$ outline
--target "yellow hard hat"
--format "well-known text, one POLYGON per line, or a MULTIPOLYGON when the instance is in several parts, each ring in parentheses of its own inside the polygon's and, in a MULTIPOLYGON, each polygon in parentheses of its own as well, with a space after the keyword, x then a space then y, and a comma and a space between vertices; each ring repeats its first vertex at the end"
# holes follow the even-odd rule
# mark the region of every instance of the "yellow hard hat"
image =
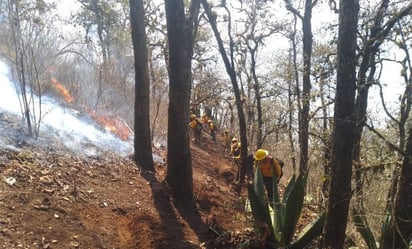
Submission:
POLYGON ((265 159, 268 155, 268 151, 264 149, 258 149, 255 154, 255 160, 258 161, 265 159))
POLYGON ((196 117, 196 115, 195 114, 191 114, 191 117, 190 115, 191 119, 195 119, 196 117))
POLYGON ((233 138, 231 142, 233 143, 237 142, 237 138, 233 138))

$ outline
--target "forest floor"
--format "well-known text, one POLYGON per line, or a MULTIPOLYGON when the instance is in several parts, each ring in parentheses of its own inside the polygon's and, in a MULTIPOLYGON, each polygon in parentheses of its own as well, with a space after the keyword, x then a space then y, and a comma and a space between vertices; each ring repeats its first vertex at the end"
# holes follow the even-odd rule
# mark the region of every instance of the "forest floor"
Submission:
MULTIPOLYGON (((235 193, 233 182, 235 171, 229 159, 224 156, 221 145, 204 138, 203 147, 192 146, 194 192, 196 198, 197 212, 189 211, 174 202, 163 182, 166 172, 166 165, 156 165, 156 173, 143 173, 130 159, 112 155, 82 158, 61 150, 27 146, 20 150, 0 149, 0 248, 143 248, 147 249, 154 248, 182 249, 187 248, 258 248, 258 237, 254 230, 250 214, 245 212, 246 191, 245 186, 240 196, 235 193)), ((165 157, 165 151, 155 151, 159 155, 165 157)))

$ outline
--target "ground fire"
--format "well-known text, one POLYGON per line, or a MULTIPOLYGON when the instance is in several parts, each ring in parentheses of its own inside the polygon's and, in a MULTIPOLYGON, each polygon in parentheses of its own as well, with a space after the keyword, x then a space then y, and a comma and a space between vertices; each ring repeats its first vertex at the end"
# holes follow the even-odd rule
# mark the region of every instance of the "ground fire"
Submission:
POLYGON ((52 77, 50 80, 53 85, 55 89, 64 99, 67 103, 72 103, 74 100, 73 96, 72 96, 67 88, 59 82, 56 78, 52 77))
POLYGON ((125 141, 127 140, 134 135, 134 133, 123 119, 119 117, 111 117, 99 114, 92 110, 87 110, 86 112, 90 114, 93 119, 107 130, 113 133, 120 138, 125 141))
MULTIPOLYGON (((91 110, 85 108, 87 113, 100 125, 104 127, 104 129, 108 131, 113 133, 120 138, 125 141, 129 139, 133 134, 133 132, 124 120, 119 117, 111 117, 99 114, 95 111, 91 110)), ((52 77, 50 80, 53 86, 60 96, 62 96, 66 103, 73 103, 74 99, 67 88, 59 82, 56 78, 52 77)))

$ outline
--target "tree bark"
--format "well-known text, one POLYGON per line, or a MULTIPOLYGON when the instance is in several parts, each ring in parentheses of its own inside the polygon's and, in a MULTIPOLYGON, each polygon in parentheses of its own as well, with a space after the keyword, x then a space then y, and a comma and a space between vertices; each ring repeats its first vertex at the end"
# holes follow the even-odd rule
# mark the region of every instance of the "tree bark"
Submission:
POLYGON ((321 95, 320 96, 323 116, 322 137, 324 141, 323 148, 323 167, 324 173, 322 187, 322 196, 320 208, 325 208, 326 201, 329 197, 329 189, 331 174, 331 150, 330 137, 329 133, 330 127, 328 116, 327 101, 326 102, 325 90, 326 72, 323 71, 321 74, 320 91, 321 95))
POLYGON ((260 86, 257 75, 256 74, 256 59, 257 43, 253 48, 249 46, 249 50, 251 54, 251 68, 253 80, 254 81, 253 86, 255 92, 256 100, 257 117, 258 125, 257 136, 256 145, 258 149, 263 147, 263 142, 263 113, 261 103, 261 99, 260 86))
POLYGON ((310 78, 312 50, 313 38, 311 27, 312 7, 312 0, 305 0, 305 8, 304 15, 302 20, 303 40, 303 61, 304 65, 302 82, 303 86, 302 90, 302 109, 300 115, 300 120, 301 124, 299 132, 300 152, 300 156, 299 173, 306 173, 308 168, 308 157, 309 123, 309 117, 311 93, 311 82, 310 78))
POLYGON ((145 29, 143 0, 130 0, 130 16, 134 56, 135 72, 135 90, 134 123, 134 159, 136 164, 147 170, 154 171, 150 131, 150 86, 148 64, 147 39, 145 29))
POLYGON ((194 39, 193 28, 199 9, 199 2, 195 0, 191 1, 190 14, 192 15, 186 20, 183 0, 165 0, 169 51, 169 83, 170 87, 169 94, 168 125, 168 151, 167 160, 168 166, 166 180, 174 197, 187 203, 193 203, 193 186, 192 165, 189 136, 187 124, 190 114, 190 104, 192 73, 191 72, 191 62, 193 51, 193 45, 194 39))
MULTIPOLYGON (((299 79, 298 69, 297 62, 297 48, 296 39, 297 27, 296 29, 297 22, 297 18, 295 15, 294 19, 293 32, 291 36, 291 65, 290 67, 293 72, 293 76, 292 76, 295 81, 295 87, 293 87, 293 83, 291 79, 288 88, 288 97, 290 113, 289 114, 289 126, 288 130, 289 136, 289 141, 292 154, 292 164, 293 174, 297 174, 297 163, 295 149, 295 144, 292 131, 293 129, 293 120, 294 112, 293 114, 294 109, 292 108, 293 104, 292 97, 295 94, 297 102, 297 107, 298 111, 301 110, 299 79)), ((298 124, 298 128, 300 128, 300 124, 298 124)))
POLYGON ((354 117, 354 112, 356 85, 356 60, 357 30, 359 7, 359 0, 348 0, 344 1, 340 1, 339 16, 338 55, 337 87, 335 99, 334 122, 334 131, 332 137, 332 151, 331 164, 332 174, 326 226, 324 244, 323 248, 334 248, 339 249, 343 248, 346 228, 349 205, 351 197, 352 154, 353 150, 353 139, 355 130, 354 117))
POLYGON ((407 142, 404 160, 402 166, 398 192, 396 196, 394 212, 394 217, 391 223, 385 238, 382 248, 395 248, 399 249, 404 248, 406 249, 409 248, 409 244, 412 239, 412 169, 412 127, 409 130, 409 138, 407 142))
POLYGON ((369 227, 364 205, 364 197, 362 177, 363 173, 360 169, 361 140, 364 126, 365 126, 368 103, 368 99, 369 89, 374 80, 376 70, 375 61, 375 57, 382 39, 378 39, 378 35, 381 33, 382 29, 381 25, 388 5, 389 0, 383 0, 380 7, 375 15, 373 25, 370 30, 370 36, 362 50, 362 57, 357 78, 357 82, 358 90, 355 103, 355 110, 356 126, 354 140, 353 158, 355 171, 355 189, 354 191, 356 202, 353 206, 353 213, 358 216, 363 221, 356 227, 363 226, 367 228, 369 227))
POLYGON ((287 10, 291 12, 302 21, 303 43, 303 56, 302 95, 299 99, 302 101, 301 105, 299 109, 299 144, 300 152, 299 173, 306 173, 308 166, 308 152, 309 146, 308 142, 309 138, 309 117, 311 93, 311 82, 310 78, 313 37, 311 27, 312 8, 316 1, 309 0, 305 0, 304 15, 302 16, 297 9, 294 8, 289 0, 285 0, 287 10))

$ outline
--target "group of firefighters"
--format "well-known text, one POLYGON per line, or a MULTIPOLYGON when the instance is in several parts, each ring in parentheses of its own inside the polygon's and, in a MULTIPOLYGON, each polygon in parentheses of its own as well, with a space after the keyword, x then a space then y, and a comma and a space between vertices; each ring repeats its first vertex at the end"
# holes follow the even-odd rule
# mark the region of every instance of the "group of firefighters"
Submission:
MULTIPOLYGON (((254 176, 254 169, 259 168, 262 174, 263 180, 266 190, 269 202, 269 203, 273 203, 273 182, 278 183, 283 174, 283 169, 284 163, 281 159, 276 158, 269 154, 268 150, 263 149, 259 149, 253 154, 247 155, 246 170, 245 174, 249 180, 252 180, 254 176)), ((232 159, 237 171, 234 182, 239 183, 241 162, 240 153, 241 144, 236 137, 231 137, 227 131, 221 134, 223 137, 223 153, 225 154, 229 151, 228 155, 232 159)), ((216 127, 212 119, 206 115, 204 115, 199 119, 194 113, 190 117, 190 121, 189 126, 193 133, 196 144, 200 145, 201 134, 204 126, 206 126, 212 138, 212 141, 216 141, 216 127)))
POLYGON ((191 129, 193 133, 194 139, 196 144, 200 145, 201 141, 201 135, 204 128, 206 129, 205 132, 209 131, 212 139, 212 141, 216 141, 216 127, 212 118, 211 118, 205 114, 200 118, 198 118, 195 114, 191 114, 190 119, 189 126, 191 129))

